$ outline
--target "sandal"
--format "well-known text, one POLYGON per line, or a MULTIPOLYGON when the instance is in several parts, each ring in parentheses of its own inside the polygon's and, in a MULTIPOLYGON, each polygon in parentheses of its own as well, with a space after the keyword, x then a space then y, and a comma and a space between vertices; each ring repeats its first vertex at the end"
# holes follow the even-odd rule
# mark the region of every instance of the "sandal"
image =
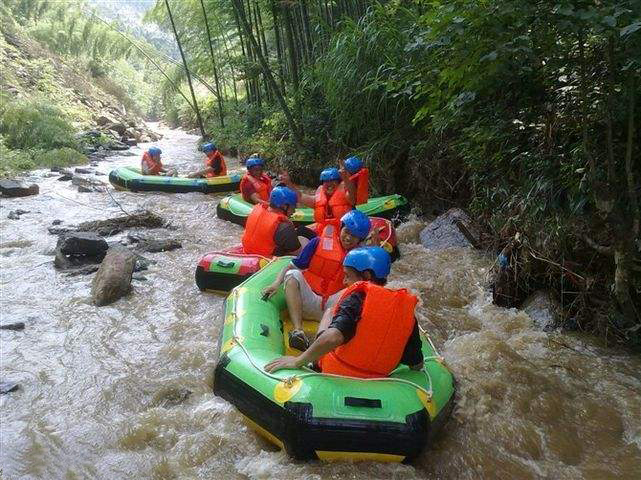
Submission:
POLYGON ((309 346, 309 341, 305 334, 303 330, 292 330, 289 334, 289 346, 293 348, 301 351, 305 351, 309 346))

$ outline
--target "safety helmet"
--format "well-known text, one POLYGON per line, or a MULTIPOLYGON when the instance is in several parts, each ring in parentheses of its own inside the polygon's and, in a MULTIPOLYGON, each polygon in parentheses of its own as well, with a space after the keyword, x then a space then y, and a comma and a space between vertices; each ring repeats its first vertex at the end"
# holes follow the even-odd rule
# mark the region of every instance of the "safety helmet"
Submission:
POLYGON ((345 257, 343 261, 343 266, 353 268, 361 273, 367 270, 371 270, 377 279, 385 279, 389 274, 391 266, 391 258, 387 251, 381 247, 374 246, 368 247, 360 247, 350 250, 345 257))
POLYGON ((148 149, 148 153, 153 156, 157 155, 161 155, 162 153, 161 149, 157 147, 151 147, 148 149))
POLYGON ((320 180, 321 182, 330 181, 340 181, 341 177, 339 172, 337 168, 326 168, 321 172, 320 176, 320 180))
POLYGON ((354 174, 363 168, 364 164, 362 160, 357 156, 351 156, 344 160, 344 164, 346 169, 350 174, 354 174))
POLYGON ((278 186, 273 189, 270 194, 270 206, 277 208, 282 208, 286 205, 295 206, 297 202, 297 194, 291 189, 287 187, 282 186, 278 186))
POLYGON ((250 158, 246 160, 246 167, 248 170, 253 167, 258 166, 264 167, 264 161, 262 158, 258 157, 250 157, 250 158))
POLYGON ((217 148, 215 144, 211 143, 206 143, 202 145, 202 151, 205 153, 213 152, 217 150, 217 148))
POLYGON ((355 209, 353 209, 346 213, 341 218, 341 222, 349 231, 353 235, 362 240, 366 238, 369 233, 371 226, 371 222, 368 216, 360 211, 355 209))

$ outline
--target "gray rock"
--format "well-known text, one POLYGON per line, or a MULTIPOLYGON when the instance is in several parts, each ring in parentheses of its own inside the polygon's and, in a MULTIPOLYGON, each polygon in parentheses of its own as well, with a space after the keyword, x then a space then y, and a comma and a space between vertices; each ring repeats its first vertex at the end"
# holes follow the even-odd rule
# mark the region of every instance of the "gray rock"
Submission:
POLYGON ((17 181, 8 179, 0 179, 0 193, 6 197, 21 197, 35 195, 39 194, 39 188, 37 184, 33 184, 29 186, 17 181))
POLYGON ((559 304, 548 291, 540 291, 535 292, 527 297, 521 306, 521 308, 532 320, 535 327, 547 331, 554 329, 558 325, 561 318, 561 308, 559 304))
POLYGON ((114 150, 118 151, 127 150, 131 147, 119 141, 114 141, 110 143, 108 147, 110 150, 114 150))
POLYGON ((17 322, 13 323, 0 325, 0 330, 6 330, 19 331, 24 330, 25 326, 25 322, 17 322))
POLYGON ((103 126, 117 122, 114 119, 107 116, 103 114, 103 115, 98 116, 96 119, 96 123, 101 126, 103 126))
POLYGON ((475 230, 469 217, 463 210, 457 208, 453 208, 438 217, 421 231, 420 238, 422 245, 429 249, 438 250, 448 248, 474 248, 478 243, 477 237, 475 230))
POLYGON ((114 249, 109 250, 92 281, 91 295, 93 303, 98 306, 102 306, 110 304, 125 295, 130 291, 133 271, 136 261, 136 257, 133 253, 126 249, 114 249))
POLYGON ((63 223, 63 221, 59 219, 55 219, 52 221, 52 225, 61 225, 59 224, 63 223))
POLYGON ((74 176, 70 173, 65 173, 56 180, 61 181, 71 181, 73 177, 74 176))
POLYGON ((23 209, 18 209, 10 212, 7 217, 9 219, 16 220, 20 219, 20 216, 27 213, 30 213, 30 211, 22 210, 23 209))
POLYGON ((172 238, 164 239, 159 239, 132 235, 128 235, 127 240, 132 243, 136 244, 136 250, 153 253, 166 251, 170 251, 175 249, 182 248, 181 242, 177 239, 172 238))
POLYGON ((72 179, 72 184, 78 187, 78 192, 100 192, 104 191, 105 183, 99 180, 83 177, 78 175, 74 175, 72 179))
POLYGON ((0 394, 6 394, 15 391, 19 388, 19 384, 17 382, 7 381, 0 381, 0 394))
POLYGON ((97 264, 90 264, 92 265, 88 265, 82 266, 78 268, 74 268, 66 274, 66 275, 70 277, 73 276, 88 275, 94 273, 99 270, 99 265, 97 264))
POLYGON ((136 263, 134 268, 134 272, 138 272, 143 271, 148 269, 150 265, 155 265, 157 262, 153 260, 147 258, 140 255, 136 254, 136 263))
POLYGON ((75 168, 74 172, 78 174, 90 174, 94 173, 93 170, 85 168, 84 168, 79 167, 75 168))
POLYGON ((122 135, 126 133, 127 129, 127 126, 119 122, 116 122, 112 124, 107 126, 108 129, 117 132, 118 135, 122 135))
POLYGON ((74 255, 95 256, 104 255, 108 248, 108 245, 105 239, 92 232, 70 232, 58 238, 57 248, 63 255, 74 255))

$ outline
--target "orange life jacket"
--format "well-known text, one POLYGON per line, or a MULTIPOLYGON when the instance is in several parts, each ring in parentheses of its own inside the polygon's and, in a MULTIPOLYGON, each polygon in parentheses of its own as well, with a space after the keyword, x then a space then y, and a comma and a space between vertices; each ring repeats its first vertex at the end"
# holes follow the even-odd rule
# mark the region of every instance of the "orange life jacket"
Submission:
MULTIPOLYGON (((242 194, 244 187, 247 183, 250 183, 258 194, 261 199, 265 201, 269 201, 270 194, 272 189, 271 180, 267 175, 263 173, 259 179, 256 178, 247 172, 242 178, 240 184, 240 190, 242 194)), ((251 198, 246 198, 243 193, 243 199, 251 204, 251 198)))
POLYGON ((253 209, 247 219, 244 232, 242 238, 242 244, 245 253, 269 256, 273 255, 277 246, 274 240, 274 235, 278 227, 281 223, 290 221, 285 214, 272 211, 266 204, 257 204, 253 209))
POLYGON ((365 293, 360 319, 357 323, 355 335, 352 339, 323 356, 319 361, 322 372, 355 377, 365 378, 386 377, 399 364, 408 340, 411 336, 415 321, 414 312, 418 299, 404 289, 393 290, 367 282, 357 282, 346 289, 334 308, 333 314, 336 313, 342 300, 352 293, 361 291, 365 293))
POLYGON ((206 173, 206 177, 211 177, 222 176, 227 175, 227 169, 225 161, 223 155, 218 151, 213 152, 207 152, 205 160, 205 166, 213 168, 215 160, 220 159, 220 164, 221 170, 219 174, 215 174, 211 172, 206 173))
POLYGON ((314 213, 314 220, 318 223, 326 221, 328 219, 339 219, 346 213, 354 208, 347 198, 347 194, 343 183, 341 182, 332 195, 328 199, 324 186, 322 185, 317 188, 315 196, 314 213))
POLYGON ((346 253, 341 244, 340 239, 340 220, 333 220, 327 222, 323 227, 319 237, 319 243, 307 269, 302 272, 311 289, 317 294, 321 296, 325 299, 343 289, 343 279, 344 275, 342 263, 346 253))
POLYGON ((356 205, 367 203, 369 196, 369 170, 366 168, 362 168, 358 172, 351 176, 350 175, 350 180, 355 183, 356 189, 356 205))
POLYGON ((163 168, 161 160, 156 161, 148 152, 144 152, 141 162, 141 170, 143 170, 143 175, 145 167, 147 168, 147 175, 158 175, 163 168))

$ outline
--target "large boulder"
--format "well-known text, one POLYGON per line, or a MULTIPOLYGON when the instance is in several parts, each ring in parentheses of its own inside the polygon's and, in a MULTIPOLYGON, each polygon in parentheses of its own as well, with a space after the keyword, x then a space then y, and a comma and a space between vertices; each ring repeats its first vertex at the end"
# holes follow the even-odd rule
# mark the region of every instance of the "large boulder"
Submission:
POLYGON ((532 320, 535 327, 547 331, 554 329, 559 323, 562 310, 559 304, 549 292, 540 290, 535 292, 527 297, 521 306, 521 308, 532 320))
POLYGON ((96 123, 101 126, 107 126, 105 125, 116 123, 116 120, 104 114, 102 114, 96 118, 96 123))
POLYGON ((93 303, 98 306, 108 305, 130 292, 132 276, 136 261, 136 256, 129 250, 122 248, 112 248, 108 252, 93 279, 92 283, 91 294, 93 303))
POLYGON ((423 246, 429 249, 436 250, 451 248, 475 248, 478 244, 478 236, 470 218, 464 211, 458 208, 453 208, 438 217, 424 228, 420 234, 420 239, 423 246))
POLYGON ((127 126, 120 122, 116 122, 107 126, 108 129, 116 132, 120 135, 122 135, 126 132, 127 128, 127 126))
POLYGON ((8 197, 21 197, 33 195, 37 195, 39 192, 39 188, 37 184, 33 184, 29 186, 17 181, 8 179, 0 179, 0 192, 3 196, 8 197))
POLYGON ((65 255, 99 256, 104 255, 108 248, 108 245, 105 239, 94 233, 90 232, 70 232, 59 237, 56 248, 58 250, 65 255))

